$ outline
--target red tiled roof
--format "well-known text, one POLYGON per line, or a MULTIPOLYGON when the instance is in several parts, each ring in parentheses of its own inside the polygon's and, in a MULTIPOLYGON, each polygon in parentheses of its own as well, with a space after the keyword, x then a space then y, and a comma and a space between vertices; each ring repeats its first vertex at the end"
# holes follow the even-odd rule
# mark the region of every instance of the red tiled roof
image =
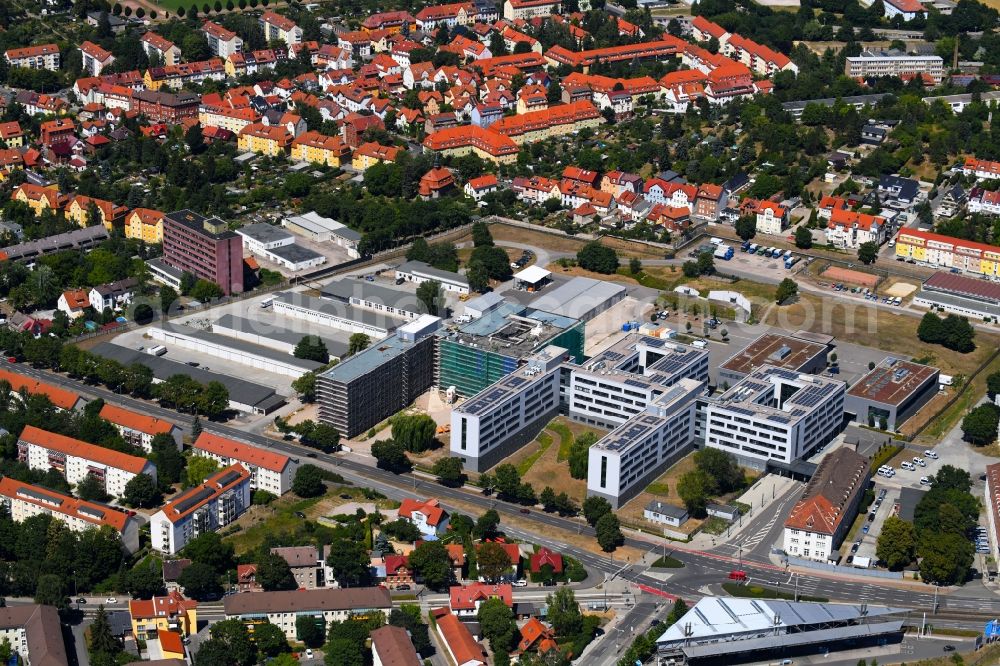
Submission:
POLYGON ((89 306, 89 296, 87 291, 82 289, 64 291, 62 295, 66 302, 68 307, 72 310, 76 310, 83 309, 89 306))
POLYGON ((449 650, 458 664, 480 663, 487 664, 487 657, 486 652, 482 645, 477 642, 467 628, 461 623, 457 617, 449 613, 447 609, 437 609, 432 612, 435 618, 436 624, 449 650))
POLYGON ((5 381, 9 383, 13 391, 19 392, 23 390, 30 394, 45 394, 56 407, 67 410, 73 409, 81 398, 77 393, 27 377, 4 369, 0 369, 0 381, 5 381))
POLYGON ((173 616, 198 606, 198 602, 192 599, 187 599, 175 590, 164 596, 156 596, 146 600, 129 600, 129 612, 133 619, 150 619, 173 616))
POLYGON ((86 501, 45 488, 21 482, 9 477, 0 478, 0 496, 28 502, 54 512, 85 521, 97 526, 109 525, 119 532, 124 530, 129 517, 125 512, 104 505, 86 501), (52 496, 53 502, 46 501, 39 496, 52 496))
POLYGON ((19 440, 51 450, 78 457, 136 474, 142 473, 149 463, 146 459, 92 444, 76 439, 27 425, 20 434, 19 440))
POLYGON ((151 435, 170 433, 176 426, 171 423, 152 416, 139 413, 106 403, 100 411, 100 417, 114 424, 151 435))
POLYGON ((185 650, 180 633, 171 631, 159 629, 157 633, 161 649, 165 652, 184 654, 185 650))
POLYGON ((100 46, 90 41, 84 41, 79 47, 82 52, 92 57, 101 62, 105 62, 112 57, 112 53, 106 50, 100 46))
POLYGON ((59 48, 57 44, 51 43, 20 48, 8 49, 5 53, 8 59, 13 60, 17 59, 44 56, 59 53, 59 48))
POLYGON ((981 160, 971 157, 967 157, 965 161, 963 169, 975 172, 987 172, 991 177, 1000 178, 1000 162, 981 160))
POLYGON ((885 218, 857 212, 844 208, 834 208, 831 212, 831 218, 828 225, 829 228, 834 228, 838 226, 851 227, 855 227, 861 229, 870 230, 874 224, 880 226, 885 222, 885 218))
POLYGON ((426 137, 423 145, 432 150, 439 151, 467 146, 474 146, 494 156, 516 154, 519 150, 517 144, 510 138, 474 125, 467 125, 441 129, 426 137))
POLYGON ((266 11, 260 19, 264 22, 275 26, 284 31, 290 31, 296 27, 296 23, 292 20, 288 18, 271 11, 266 11))
POLYGON ((512 586, 508 584, 491 585, 487 584, 474 583, 466 586, 451 586, 450 591, 450 601, 452 610, 470 610, 475 609, 477 603, 493 598, 499 598, 509 607, 513 607, 512 586))
POLYGON ((413 511, 417 511, 426 516, 426 523, 432 526, 437 526, 446 514, 445 510, 441 507, 437 499, 430 499, 423 501, 414 500, 406 497, 402 502, 398 510, 398 516, 412 520, 413 511))
POLYGON ((467 183, 472 189, 478 191, 478 190, 487 189, 491 187, 497 187, 498 183, 496 176, 492 174, 486 174, 479 177, 469 179, 467 183))
POLYGON ((247 464, 254 467, 262 468, 277 472, 283 471, 289 463, 290 457, 269 451, 208 432, 202 432, 192 447, 224 458, 233 459, 247 464))
POLYGON ((561 555, 552 551, 545 547, 543 547, 530 556, 530 571, 533 573, 539 573, 542 566, 547 565, 551 566, 555 574, 561 573, 563 569, 563 559, 561 555))
POLYGON ((897 235, 897 243, 925 246, 932 244, 940 248, 958 252, 964 255, 980 255, 987 253, 996 257, 1000 257, 1000 247, 939 234, 904 227, 897 235))
POLYGON ((167 520, 174 523, 197 510, 215 497, 241 484, 250 478, 250 473, 242 464, 236 463, 221 470, 210 476, 200 485, 184 491, 161 508, 167 520), (200 500, 181 509, 181 503, 197 495, 204 495, 200 500), (237 476, 224 485, 219 486, 221 480, 233 471, 238 472, 237 476), (204 490, 209 490, 213 494, 207 495, 203 494, 204 490))

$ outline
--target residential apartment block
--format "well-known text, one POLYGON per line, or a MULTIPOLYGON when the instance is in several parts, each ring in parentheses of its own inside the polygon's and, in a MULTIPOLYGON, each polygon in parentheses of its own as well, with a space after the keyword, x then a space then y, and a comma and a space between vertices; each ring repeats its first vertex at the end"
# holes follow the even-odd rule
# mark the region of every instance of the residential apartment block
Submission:
POLYGON ((259 22, 264 33, 265 41, 269 42, 274 41, 284 41, 289 47, 302 41, 302 30, 295 22, 288 18, 271 11, 265 11, 260 18, 259 22))
POLYGON ((845 75, 852 78, 859 79, 882 77, 910 77, 928 75, 936 86, 942 81, 944 74, 944 66, 942 58, 936 55, 925 55, 913 56, 890 51, 864 51, 858 56, 847 56, 845 64, 845 75))
POLYGON ((19 522, 36 515, 49 515, 65 524, 71 531, 78 532, 107 526, 121 535, 122 545, 131 553, 136 552, 140 547, 137 521, 124 511, 100 504, 83 500, 38 486, 17 481, 9 477, 0 479, 0 504, 4 505, 14 521, 19 522))
POLYGON ((832 561, 835 553, 854 520, 870 479, 870 458, 861 455, 846 445, 827 454, 818 465, 802 496, 793 508, 784 525, 784 550, 789 556, 825 562, 832 561))
POLYGON ((53 71, 59 71, 61 61, 59 48, 57 44, 51 43, 20 48, 16 48, 5 51, 5 59, 10 66, 34 69, 45 69, 53 71))
POLYGON ((323 564, 320 560, 319 553, 315 546, 295 546, 291 547, 279 547, 271 548, 270 552, 280 556, 286 561, 296 582, 297 589, 308 590, 315 589, 320 586, 320 572, 323 568, 323 564))
POLYGON ((260 592, 225 596, 224 605, 226 619, 236 619, 246 623, 252 634, 253 625, 266 621, 281 628, 288 640, 300 640, 295 625, 300 618, 312 617, 319 626, 326 627, 332 622, 341 622, 352 616, 360 616, 377 611, 387 614, 392 606, 389 590, 379 587, 329 588, 307 590, 260 592))
POLYGON ((18 459, 33 469, 42 470, 57 469, 72 486, 78 484, 89 475, 95 476, 103 485, 105 492, 113 497, 119 497, 123 494, 126 484, 138 474, 146 474, 156 481, 156 466, 147 459, 133 456, 27 425, 22 431, 17 443, 18 459))
POLYGON ((938 268, 955 269, 980 276, 993 278, 1000 277, 1000 247, 957 238, 910 228, 902 228, 896 236, 896 256, 914 260, 918 263, 938 268))
POLYGON ((208 432, 202 432, 192 446, 192 454, 212 458, 223 467, 240 464, 250 472, 251 478, 250 486, 252 490, 264 490, 279 497, 290 490, 297 464, 295 460, 287 456, 208 432))
POLYGON ((100 411, 100 417, 110 422, 119 432, 126 442, 148 453, 152 453, 152 439, 159 434, 165 434, 171 436, 179 450, 181 447, 182 431, 176 424, 151 416, 106 403, 100 411))
POLYGON ((153 549, 164 554, 173 555, 180 551, 193 539, 201 534, 214 531, 236 520, 250 505, 250 472, 237 463, 210 476, 200 485, 185 491, 154 514, 150 521, 150 535, 153 549))
POLYGON ((206 21, 202 27, 202 31, 206 36, 210 48, 213 53, 220 58, 225 59, 234 54, 242 52, 243 48, 243 40, 233 32, 212 21, 206 21))
POLYGON ((808 375, 766 365, 757 369, 722 394, 708 399, 705 408, 704 436, 706 445, 731 453, 744 465, 762 470, 770 460, 788 464, 812 454, 831 441, 843 424, 846 383, 815 375, 808 375))
POLYGON ((163 260, 169 265, 182 271, 189 271, 198 277, 218 284, 226 295, 243 292, 243 262, 242 243, 240 237, 229 229, 225 222, 217 218, 207 218, 192 211, 186 209, 166 214, 164 219, 163 260))

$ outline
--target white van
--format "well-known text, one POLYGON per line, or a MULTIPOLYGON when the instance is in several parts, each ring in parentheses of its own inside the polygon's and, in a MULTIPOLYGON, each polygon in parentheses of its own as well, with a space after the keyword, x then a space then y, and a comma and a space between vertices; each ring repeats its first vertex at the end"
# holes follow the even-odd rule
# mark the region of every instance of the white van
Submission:
POLYGON ((913 463, 909 461, 903 461, 900 466, 900 468, 908 471, 912 471, 916 468, 915 467, 913 463))

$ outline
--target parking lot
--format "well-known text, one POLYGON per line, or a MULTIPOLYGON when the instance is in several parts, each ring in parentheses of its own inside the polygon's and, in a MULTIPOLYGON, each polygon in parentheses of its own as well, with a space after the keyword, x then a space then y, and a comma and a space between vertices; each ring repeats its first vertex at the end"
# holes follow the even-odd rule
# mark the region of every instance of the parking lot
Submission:
POLYGON ((801 257, 790 270, 786 268, 783 258, 767 257, 759 253, 751 254, 747 252, 741 251, 739 242, 731 245, 735 251, 732 258, 728 260, 716 259, 715 266, 717 271, 726 273, 728 268, 736 268, 738 272, 751 274, 763 282, 775 284, 787 277, 791 277, 807 264, 801 257))

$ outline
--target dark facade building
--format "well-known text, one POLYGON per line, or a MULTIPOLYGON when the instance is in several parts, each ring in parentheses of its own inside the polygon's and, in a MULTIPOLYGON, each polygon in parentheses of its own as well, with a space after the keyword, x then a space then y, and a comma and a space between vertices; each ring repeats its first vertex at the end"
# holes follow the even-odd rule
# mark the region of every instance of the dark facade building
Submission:
POLYGON ((197 117, 200 101, 200 96, 190 93, 175 93, 147 90, 141 90, 133 94, 133 100, 135 104, 135 110, 144 115, 153 122, 179 123, 183 118, 197 117))
POLYGON ((226 223, 216 217, 208 218, 189 210, 185 209, 168 214, 164 218, 163 243, 163 259, 169 265, 180 270, 189 272, 198 277, 218 284, 226 295, 243 292, 243 258, 241 237, 228 229, 226 223))

